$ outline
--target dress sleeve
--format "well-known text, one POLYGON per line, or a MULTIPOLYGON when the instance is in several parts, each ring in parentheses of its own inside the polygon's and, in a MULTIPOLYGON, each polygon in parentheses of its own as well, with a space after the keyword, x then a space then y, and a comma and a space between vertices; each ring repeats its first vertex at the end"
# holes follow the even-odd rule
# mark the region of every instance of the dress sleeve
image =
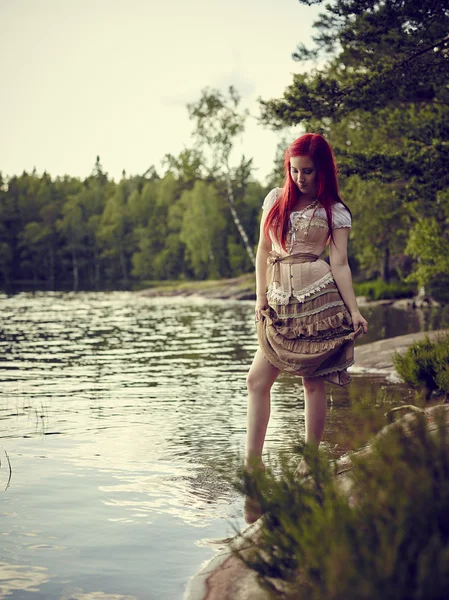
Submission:
POLYGON ((333 229, 344 228, 350 228, 352 224, 351 216, 349 212, 343 204, 337 203, 332 206, 333 229))
POLYGON ((273 188, 267 195, 264 200, 262 207, 263 210, 270 210, 274 204, 277 198, 277 189, 273 188))

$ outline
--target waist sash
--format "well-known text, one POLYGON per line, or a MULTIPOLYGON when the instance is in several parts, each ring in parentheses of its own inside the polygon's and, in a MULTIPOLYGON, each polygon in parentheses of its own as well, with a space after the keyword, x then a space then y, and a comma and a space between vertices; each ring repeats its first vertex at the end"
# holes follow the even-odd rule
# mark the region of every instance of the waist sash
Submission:
POLYGON ((299 253, 289 254, 282 256, 275 251, 270 251, 267 258, 267 281, 269 285, 275 283, 279 286, 281 284, 280 269, 280 263, 291 264, 297 264, 309 262, 315 262, 320 256, 309 253, 299 253))

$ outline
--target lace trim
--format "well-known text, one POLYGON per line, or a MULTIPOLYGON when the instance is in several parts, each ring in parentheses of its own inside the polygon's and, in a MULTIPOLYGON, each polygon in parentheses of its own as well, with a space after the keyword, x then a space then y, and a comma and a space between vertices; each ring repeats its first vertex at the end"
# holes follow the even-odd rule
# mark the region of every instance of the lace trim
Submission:
MULTIPOLYGON (((298 319, 291 322, 279 322, 268 316, 267 319, 267 324, 271 329, 273 336, 281 335, 284 339, 285 343, 292 344, 297 349, 303 341, 310 346, 304 346, 306 353, 317 343, 315 350, 325 349, 327 344, 332 344, 338 337, 350 335, 353 333, 352 321, 349 314, 344 307, 340 312, 311 323, 305 324, 298 319)), ((264 311, 264 316, 267 316, 264 311)))
POLYGON ((268 302, 272 302, 274 304, 287 305, 289 302, 290 296, 289 292, 285 292, 281 289, 273 286, 275 285, 269 285, 267 292, 267 298, 268 302))
POLYGON ((331 271, 319 280, 297 292, 293 291, 291 295, 280 288, 274 286, 274 284, 269 285, 267 292, 267 299, 269 303, 281 305, 287 305, 291 297, 293 297, 300 303, 304 302, 304 299, 321 290, 329 283, 334 281, 331 271))
POLYGON ((292 318, 301 318, 312 315, 317 314, 329 308, 331 308, 344 305, 344 302, 341 300, 330 302, 320 307, 307 311, 300 313, 295 313, 284 315, 277 315, 278 319, 286 320, 292 318))
POLYGON ((292 222, 291 230, 295 230, 306 229, 310 227, 315 227, 328 229, 327 221, 316 216, 312 217, 307 217, 304 215, 298 216, 293 219, 292 222))
POLYGON ((334 281, 331 271, 324 276, 309 286, 297 292, 293 291, 292 294, 299 302, 304 302, 305 298, 325 287, 329 283, 334 281))
POLYGON ((313 298, 309 298, 309 300, 315 299, 325 294, 339 292, 338 288, 336 287, 330 287, 328 288, 319 290, 313 294, 313 298))
POLYGON ((301 360, 301 355, 311 356, 325 352, 326 353, 341 347, 348 342, 354 341, 355 337, 355 332, 350 330, 350 326, 342 324, 339 328, 329 328, 327 338, 320 338, 320 332, 316 333, 315 339, 308 339, 300 336, 288 338, 281 332, 276 332, 273 327, 268 333, 269 340, 273 347, 280 347, 287 353, 294 354, 298 357, 297 361, 301 360))
POLYGON ((325 375, 327 375, 345 370, 354 364, 354 359, 348 360, 345 364, 332 367, 327 369, 323 369, 316 372, 311 378, 315 377, 319 377, 325 375))

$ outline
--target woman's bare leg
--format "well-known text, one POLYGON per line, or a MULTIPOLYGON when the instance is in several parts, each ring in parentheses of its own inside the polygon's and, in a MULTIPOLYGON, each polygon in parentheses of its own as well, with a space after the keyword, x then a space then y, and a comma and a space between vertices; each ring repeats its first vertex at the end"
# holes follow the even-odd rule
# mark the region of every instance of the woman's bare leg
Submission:
POLYGON ((305 426, 306 430, 305 441, 308 444, 319 446, 321 440, 323 436, 326 421, 327 403, 324 380, 320 378, 303 378, 303 382, 305 394, 305 426))
MULTIPOLYGON (((303 378, 303 382, 305 395, 305 426, 306 430, 305 441, 306 444, 318 447, 323 436, 326 421, 327 403, 324 380, 320 378, 303 378)), ((307 464, 303 457, 296 471, 298 475, 303 476, 307 474, 309 469, 307 464)))
POLYGON ((246 453, 246 465, 262 464, 261 457, 270 415, 270 390, 280 371, 269 363, 265 358, 260 348, 259 348, 256 353, 247 377, 248 399, 247 426, 246 453))

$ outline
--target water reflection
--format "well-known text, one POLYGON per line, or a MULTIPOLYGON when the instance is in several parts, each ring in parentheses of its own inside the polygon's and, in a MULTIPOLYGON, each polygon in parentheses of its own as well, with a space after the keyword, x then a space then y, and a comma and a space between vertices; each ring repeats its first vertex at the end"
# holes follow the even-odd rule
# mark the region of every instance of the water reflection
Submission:
POLYGON ((369 322, 369 333, 358 340, 358 343, 369 343, 378 340, 421 331, 430 331, 449 327, 449 305, 443 306, 439 308, 431 308, 415 310, 411 309, 407 310, 397 309, 391 306, 382 306, 370 307, 368 305, 361 308, 361 312, 369 322))
POLYGON ((121 594, 113 594, 105 593, 100 591, 90 592, 85 592, 81 589, 72 587, 68 588, 70 589, 64 590, 63 594, 59 600, 137 600, 136 596, 125 595, 121 594))
POLYGON ((41 585, 47 582, 49 578, 48 573, 46 568, 37 566, 32 566, 17 564, 13 564, 5 562, 0 562, 0 598, 5 598, 14 597, 16 592, 38 592, 41 585))
MULTIPOLYGON (((23 571, 50 580, 42 598, 148 598, 149 583, 157 599, 180 599, 186 580, 211 552, 211 539, 224 539, 233 532, 228 520, 242 524, 243 502, 229 484, 236 454, 243 452, 246 414, 245 376, 257 346, 252 302, 228 302, 187 299, 148 299, 128 293, 76 294, 42 293, 0 297, 0 425, 1 449, 9 453, 13 474, 2 515, 7 524, 2 541, 9 570, 17 567, 16 555, 33 566, 38 555, 42 569, 23 565, 23 571), (33 546, 23 543, 24 534, 33 533, 33 546), (93 585, 93 581, 108 581, 108 585, 93 585)), ((272 416, 267 435, 267 453, 290 447, 304 431, 304 403, 300 379, 283 375, 273 389, 272 416)), ((336 446, 338 433, 351 422, 353 407, 367 390, 374 394, 385 382, 377 377, 362 377, 346 389, 329 388, 329 409, 325 443, 336 455, 345 449, 336 446)), ((384 309, 363 310, 370 323, 370 333, 362 342, 448 323, 445 311, 421 314, 384 309)), ((8 468, 3 452, 0 468, 0 485, 6 484, 8 468)))

